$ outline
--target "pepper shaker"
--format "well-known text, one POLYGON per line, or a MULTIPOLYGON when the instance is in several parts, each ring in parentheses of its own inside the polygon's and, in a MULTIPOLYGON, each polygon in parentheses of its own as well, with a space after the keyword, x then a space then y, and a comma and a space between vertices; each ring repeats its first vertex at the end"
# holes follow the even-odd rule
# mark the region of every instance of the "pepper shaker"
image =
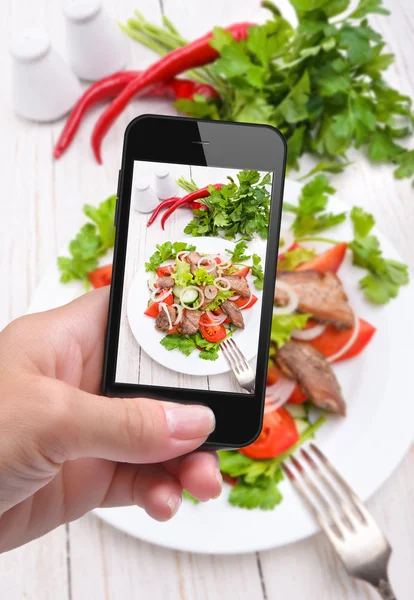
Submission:
POLYGON ((155 192, 157 196, 160 200, 164 200, 172 197, 176 194, 177 190, 177 185, 173 178, 165 166, 161 166, 156 169, 155 174, 155 192))
POLYGON ((78 80, 59 54, 51 47, 47 35, 39 30, 27 30, 20 33, 12 42, 10 52, 13 60, 12 71, 12 91, 14 108, 17 114, 30 120, 45 122, 49 122, 59 119, 69 112, 82 94, 82 89, 78 80))
POLYGON ((139 177, 133 180, 133 205, 135 210, 142 213, 147 213, 151 212, 156 208, 159 203, 156 195, 154 191, 150 185, 148 179, 141 177, 139 177))
POLYGON ((126 39, 116 24, 103 10, 101 0, 63 0, 63 11, 66 18, 66 32, 68 48, 72 69, 79 78, 91 81, 98 80, 122 69, 126 63, 126 39))

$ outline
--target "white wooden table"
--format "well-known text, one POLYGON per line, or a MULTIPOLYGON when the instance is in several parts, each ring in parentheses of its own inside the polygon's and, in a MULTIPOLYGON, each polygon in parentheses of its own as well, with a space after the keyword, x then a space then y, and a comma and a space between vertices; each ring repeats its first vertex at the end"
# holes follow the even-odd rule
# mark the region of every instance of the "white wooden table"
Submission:
MULTIPOLYGON (((374 593, 363 584, 351 582, 343 572, 322 535, 283 549, 236 557, 201 556, 172 551, 152 546, 122 534, 89 515, 72 524, 62 527, 34 542, 0 557, 0 597, 6 600, 134 600, 138 599, 199 600, 271 600, 278 598, 293 600, 374 599, 374 593)), ((84 203, 97 203, 114 191, 120 159, 123 129, 134 115, 145 112, 174 113, 163 101, 135 102, 118 121, 105 140, 103 168, 94 163, 88 146, 89 132, 98 112, 89 117, 75 143, 63 160, 56 163, 51 159, 51 150, 62 124, 38 125, 17 120, 10 109, 9 84, 10 63, 7 51, 10 34, 26 26, 46 26, 56 48, 65 52, 63 21, 59 2, 51 0, 2 0, 0 7, 0 72, 3 79, 0 116, 1 211, 0 230, 0 327, 25 312, 38 282, 49 264, 83 222, 81 208, 84 203)), ((413 269, 414 193, 409 181, 396 182, 389 167, 374 167, 358 156, 356 162, 334 180, 343 200, 362 205, 374 213, 378 223, 413 269)), ((408 600, 414 596, 414 450, 368 504, 395 549, 390 567, 393 584, 399 599, 408 600)), ((151 0, 105 0, 106 9, 122 22, 138 7, 148 19, 159 21, 162 9, 188 37, 193 38, 217 24, 266 18, 266 12, 259 8, 259 0, 151 0)), ((388 76, 391 82, 414 98, 414 3, 410 0, 387 0, 386 4, 394 11, 390 18, 374 17, 372 22, 384 35, 397 59, 388 76)), ((151 63, 152 54, 130 41, 130 65, 139 68, 151 63)), ((288 0, 280 0, 279 5, 285 9, 288 0)), ((288 5, 284 14, 291 17, 292 11, 288 5)), ((411 390, 407 390, 407 402, 411 402, 411 390)), ((399 434, 391 429, 390 436, 399 434)))

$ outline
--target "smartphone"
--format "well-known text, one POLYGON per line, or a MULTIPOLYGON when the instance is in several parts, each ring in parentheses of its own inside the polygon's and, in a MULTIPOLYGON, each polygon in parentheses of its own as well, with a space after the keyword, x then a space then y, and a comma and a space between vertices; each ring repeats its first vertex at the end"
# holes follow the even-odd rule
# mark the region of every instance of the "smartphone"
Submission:
POLYGON ((172 401, 207 405, 215 412, 216 428, 205 444, 206 448, 238 448, 252 443, 261 431, 264 406, 286 157, 286 142, 278 129, 268 126, 149 115, 133 119, 125 131, 122 165, 119 175, 115 222, 116 234, 103 377, 103 393, 109 396, 147 397, 172 401), (247 383, 241 379, 236 356, 240 352, 250 366, 247 383), (233 350, 223 348, 232 345, 233 350))

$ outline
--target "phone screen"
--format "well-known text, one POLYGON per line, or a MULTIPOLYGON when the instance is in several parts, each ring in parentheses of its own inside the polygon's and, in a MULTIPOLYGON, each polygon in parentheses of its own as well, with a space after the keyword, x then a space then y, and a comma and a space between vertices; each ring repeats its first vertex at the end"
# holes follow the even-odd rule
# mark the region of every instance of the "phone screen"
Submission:
POLYGON ((223 351, 222 343, 232 339, 255 373, 262 313, 262 295, 268 238, 268 228, 273 172, 141 161, 135 160, 134 164, 127 234, 127 242, 115 377, 115 383, 171 387, 238 394, 246 392, 238 385, 230 353, 223 351), (176 206, 171 198, 180 200, 176 206))

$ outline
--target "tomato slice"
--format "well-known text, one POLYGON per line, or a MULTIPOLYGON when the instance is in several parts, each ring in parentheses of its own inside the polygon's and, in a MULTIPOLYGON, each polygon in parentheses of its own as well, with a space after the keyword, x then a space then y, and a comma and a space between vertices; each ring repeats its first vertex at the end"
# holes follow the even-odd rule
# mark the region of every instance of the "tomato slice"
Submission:
POLYGON ((250 271, 250 266, 246 266, 239 270, 239 271, 232 273, 232 275, 236 275, 242 277, 246 277, 247 275, 250 271))
POLYGON ((250 308, 257 302, 258 299, 253 293, 249 301, 245 298, 240 297, 236 300, 232 302, 236 305, 242 310, 250 308))
POLYGON ((265 414, 262 431, 257 440, 247 447, 239 449, 241 453, 253 459, 264 459, 276 457, 292 447, 299 440, 299 436, 295 422, 291 415, 283 407, 265 414))
POLYGON ((221 258, 217 256, 216 255, 215 260, 216 264, 221 264, 222 262, 221 258))
MULTIPOLYGON (((315 348, 328 358, 341 350, 351 337, 353 329, 338 331, 333 325, 329 325, 321 335, 309 342, 315 348)), ((357 356, 368 344, 376 331, 375 327, 363 319, 359 319, 360 323, 360 329, 356 340, 348 350, 334 362, 337 362, 357 356)))
MULTIPOLYGON (((275 385, 283 373, 281 371, 276 363, 272 362, 268 369, 267 380, 267 386, 275 385)), ((288 400, 289 403, 299 404, 304 403, 307 399, 307 398, 298 383, 294 389, 288 400)))
MULTIPOLYGON (((223 312, 219 309, 215 309, 217 310, 212 311, 214 315, 219 316, 223 314, 223 312)), ((227 316, 223 323, 231 323, 231 321, 229 317, 227 316)))
POLYGON ((227 334, 227 331, 223 324, 215 325, 200 325, 200 331, 204 339, 209 342, 215 343, 220 341, 226 338, 227 334))
POLYGON ((295 270, 303 270, 312 269, 325 272, 328 271, 337 272, 343 261, 346 253, 347 243, 343 242, 336 245, 321 254, 316 256, 310 260, 298 266, 295 270))
POLYGON ((226 473, 222 473, 223 481, 229 484, 230 486, 234 487, 238 482, 238 478, 233 477, 226 473))
MULTIPOLYGON (((145 311, 144 314, 148 316, 156 318, 158 316, 159 312, 159 300, 155 299, 148 307, 145 311)), ((171 293, 171 289, 169 295, 165 297, 162 301, 164 303, 168 305, 172 305, 174 301, 172 291, 171 293)), ((160 290, 160 292, 159 296, 160 296, 166 291, 164 290, 160 290)))
POLYGON ((96 269, 92 272, 87 275, 89 279, 95 289, 107 286, 111 284, 112 274, 112 264, 109 264, 96 269))
POLYGON ((178 331, 179 326, 177 325, 175 326, 173 326, 172 329, 170 329, 167 333, 167 335, 169 335, 177 333, 178 331))
POLYGON ((156 273, 158 277, 163 277, 171 275, 171 274, 174 270, 174 265, 166 265, 168 266, 158 267, 160 268, 156 269, 156 273))

